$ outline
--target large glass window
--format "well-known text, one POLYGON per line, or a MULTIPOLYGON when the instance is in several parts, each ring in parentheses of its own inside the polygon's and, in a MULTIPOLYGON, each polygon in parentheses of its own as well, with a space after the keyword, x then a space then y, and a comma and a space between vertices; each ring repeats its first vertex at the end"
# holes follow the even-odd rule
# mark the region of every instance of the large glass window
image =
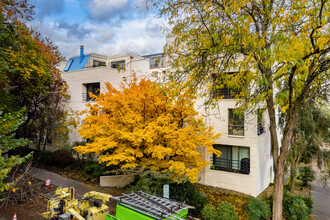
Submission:
POLYGON ((120 60, 122 61, 117 61, 111 62, 111 66, 112 68, 116 68, 116 69, 120 68, 120 70, 125 70, 125 65, 126 67, 125 60, 120 60))
POLYGON ((231 135, 244 136, 244 114, 242 113, 238 113, 233 109, 228 109, 229 113, 228 126, 228 134, 231 135))
POLYGON ((222 155, 219 157, 215 154, 214 153, 211 159, 212 163, 212 164, 211 168, 214 169, 223 170, 231 172, 238 172, 244 174, 249 174, 250 172, 250 148, 248 147, 233 146, 225 145, 214 145, 214 148, 221 151, 222 155))
POLYGON ((90 93, 91 93, 98 96, 100 92, 100 84, 99 82, 97 83, 91 83, 85 84, 86 89, 86 93, 83 93, 83 101, 90 101, 92 99, 90 93))
POLYGON ((93 60, 93 67, 96 67, 105 66, 105 62, 96 60, 93 60))
MULTIPOLYGON (((229 89, 226 85, 226 80, 223 79, 220 75, 214 74, 212 75, 213 83, 213 87, 211 93, 212 98, 217 98, 219 97, 223 99, 233 99, 238 95, 240 94, 241 90, 239 89, 229 89)), ((238 73, 236 72, 228 72, 225 74, 229 75, 233 75, 238 73)))
POLYGON ((161 55, 160 56, 152 57, 149 59, 149 68, 156 68, 165 67, 166 63, 166 59, 165 56, 161 55))

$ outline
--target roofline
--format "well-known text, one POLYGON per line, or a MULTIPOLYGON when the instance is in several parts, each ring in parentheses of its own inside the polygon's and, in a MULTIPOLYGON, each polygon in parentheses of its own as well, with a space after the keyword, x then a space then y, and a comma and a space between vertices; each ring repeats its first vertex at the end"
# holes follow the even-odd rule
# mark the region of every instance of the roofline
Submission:
POLYGON ((149 54, 141 56, 143 57, 147 57, 148 58, 153 56, 164 55, 164 53, 156 53, 154 54, 149 54))
POLYGON ((127 53, 129 52, 125 53, 124 53, 112 55, 107 57, 109 59, 118 58, 130 56, 137 57, 142 57, 142 56, 137 54, 131 53, 127 53))
MULTIPOLYGON (((107 59, 107 56, 105 55, 94 53, 87 53, 89 54, 84 54, 84 56, 89 56, 94 57, 92 56, 96 57, 94 56, 99 57, 104 57, 102 58, 107 59)), ((72 59, 76 58, 80 58, 80 55, 76 56, 74 56, 69 58, 69 60, 72 59)))

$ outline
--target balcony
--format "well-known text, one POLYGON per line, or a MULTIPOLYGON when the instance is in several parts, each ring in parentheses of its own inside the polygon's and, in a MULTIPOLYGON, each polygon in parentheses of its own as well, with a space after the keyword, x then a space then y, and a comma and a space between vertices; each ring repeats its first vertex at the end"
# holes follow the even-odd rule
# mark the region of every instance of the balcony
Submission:
POLYGON ((240 91, 234 91, 226 87, 225 88, 217 89, 213 91, 212 92, 212 96, 213 98, 218 97, 220 97, 224 99, 234 99, 236 95, 239 95, 240 93, 240 91))
POLYGON ((237 173, 244 174, 249 174, 250 172, 250 161, 248 158, 244 158, 240 160, 227 159, 211 156, 211 160, 209 161, 213 161, 210 168, 213 170, 220 170, 224 171, 237 173))
POLYGON ((264 133, 265 131, 263 123, 258 123, 257 126, 257 134, 260 135, 264 133))

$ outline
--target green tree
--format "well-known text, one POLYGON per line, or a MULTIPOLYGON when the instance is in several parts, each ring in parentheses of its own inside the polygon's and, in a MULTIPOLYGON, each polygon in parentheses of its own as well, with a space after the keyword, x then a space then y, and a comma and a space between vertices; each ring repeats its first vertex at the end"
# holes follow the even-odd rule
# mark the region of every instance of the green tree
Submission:
POLYGON ((67 87, 66 83, 62 80, 60 73, 56 66, 62 59, 57 49, 49 39, 44 39, 36 32, 28 27, 24 22, 31 20, 33 15, 32 6, 25 1, 15 0, 7 0, 1 1, 0 18, 0 101, 6 104, 6 112, 16 111, 24 107, 26 108, 27 119, 19 128, 16 134, 20 137, 27 138, 34 141, 38 148, 44 147, 56 133, 61 136, 67 136, 68 132, 60 128, 65 125, 66 119, 69 115, 64 109, 63 105, 66 94, 67 87))
POLYGON ((172 30, 169 36, 174 40, 165 49, 174 72, 168 76, 179 92, 184 87, 194 88, 202 97, 209 97, 210 101, 215 101, 221 98, 212 94, 224 86, 240 92, 237 100, 242 108, 252 108, 261 104, 266 104, 270 121, 270 131, 275 174, 275 187, 273 207, 273 220, 282 219, 283 181, 284 165, 287 157, 296 119, 301 108, 305 103, 324 83, 329 78, 330 24, 329 20, 330 4, 328 0, 294 0, 290 1, 278 0, 239 1, 235 0, 171 0, 163 1, 151 0, 159 10, 161 15, 166 15, 172 30), (276 108, 285 114, 283 134, 280 141, 277 131, 276 108))
POLYGON ((27 160, 30 155, 28 155, 22 158, 18 156, 13 156, 9 157, 5 155, 7 151, 12 150, 18 147, 24 146, 28 144, 28 140, 21 138, 16 140, 14 131, 15 132, 18 128, 26 119, 23 115, 23 111, 12 113, 4 113, 0 109, 0 193, 5 190, 7 190, 11 187, 12 183, 5 183, 3 182, 13 167, 22 163, 27 160))
POLYGON ((321 100, 314 99, 307 102, 302 108, 299 113, 294 129, 293 139, 291 145, 289 152, 288 161, 287 161, 290 168, 290 192, 293 192, 294 188, 297 171, 298 166, 300 161, 306 162, 310 162, 313 155, 320 155, 321 153, 319 146, 325 143, 329 143, 330 131, 327 126, 330 124, 330 118, 326 111, 323 110, 324 107, 328 108, 326 93, 320 95, 321 100))

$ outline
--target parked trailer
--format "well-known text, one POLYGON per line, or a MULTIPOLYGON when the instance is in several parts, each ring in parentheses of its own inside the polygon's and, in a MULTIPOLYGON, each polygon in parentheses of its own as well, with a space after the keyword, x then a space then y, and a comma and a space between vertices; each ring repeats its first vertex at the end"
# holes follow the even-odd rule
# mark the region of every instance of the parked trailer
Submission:
POLYGON ((172 201, 168 199, 155 196, 140 191, 136 193, 127 194, 123 194, 123 196, 115 197, 111 198, 117 201, 116 213, 115 217, 108 214, 106 216, 106 220, 148 220, 157 219, 164 220, 171 219, 171 220, 175 219, 179 220, 187 218, 188 214, 188 209, 193 207, 181 202, 172 201))

